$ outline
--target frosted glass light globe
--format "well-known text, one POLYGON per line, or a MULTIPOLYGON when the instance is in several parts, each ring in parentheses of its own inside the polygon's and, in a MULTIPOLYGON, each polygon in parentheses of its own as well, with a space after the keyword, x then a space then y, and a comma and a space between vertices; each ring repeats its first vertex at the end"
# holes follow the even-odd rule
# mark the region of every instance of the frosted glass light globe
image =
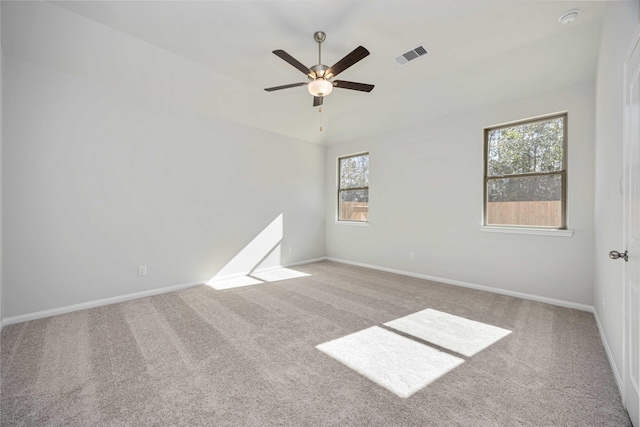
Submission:
POLYGON ((308 84, 308 90, 311 95, 316 96, 325 96, 329 95, 332 91, 333 87, 332 83, 324 79, 316 79, 308 84))

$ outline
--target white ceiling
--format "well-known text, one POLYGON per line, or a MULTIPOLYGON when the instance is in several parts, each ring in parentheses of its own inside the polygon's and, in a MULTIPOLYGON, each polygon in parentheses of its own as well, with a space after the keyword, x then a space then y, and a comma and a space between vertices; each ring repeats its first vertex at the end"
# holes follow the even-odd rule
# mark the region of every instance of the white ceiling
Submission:
POLYGON ((44 3, 2 2, 2 47, 6 56, 62 70, 109 85, 224 118, 312 142, 335 143, 416 124, 425 119, 518 98, 594 79, 604 2, 534 1, 440 1, 89 1, 44 3), (319 132, 319 116, 305 87, 267 93, 262 88, 305 81, 303 74, 270 52, 281 48, 309 67, 317 63, 317 47, 312 36, 317 29, 327 32, 327 39, 323 46, 323 62, 330 66, 359 45, 365 46, 372 54, 341 74, 339 79, 376 84, 371 94, 337 89, 325 99, 323 110, 324 132, 319 132), (428 48, 430 54, 400 68, 392 58, 422 43, 428 48), (572 24, 560 25, 558 17, 571 8, 580 8, 580 17, 572 24))

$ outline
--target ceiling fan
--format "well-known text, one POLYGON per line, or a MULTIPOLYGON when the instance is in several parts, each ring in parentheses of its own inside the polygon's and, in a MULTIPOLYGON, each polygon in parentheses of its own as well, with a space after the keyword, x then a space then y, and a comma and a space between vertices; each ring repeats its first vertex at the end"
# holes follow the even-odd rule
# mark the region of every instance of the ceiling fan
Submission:
POLYGON ((265 88, 264 90, 269 92, 284 89, 302 86, 307 86, 309 93, 314 96, 313 105, 315 107, 323 104, 323 98, 331 93, 334 87, 338 88, 369 92, 374 88, 374 85, 340 80, 333 80, 337 75, 369 55, 370 53, 366 48, 359 46, 331 67, 322 64, 321 57, 321 45, 326 39, 326 34, 321 31, 314 32, 314 39, 318 44, 318 64, 308 68, 283 50, 274 50, 273 53, 308 76, 309 82, 296 83, 280 86, 265 88))

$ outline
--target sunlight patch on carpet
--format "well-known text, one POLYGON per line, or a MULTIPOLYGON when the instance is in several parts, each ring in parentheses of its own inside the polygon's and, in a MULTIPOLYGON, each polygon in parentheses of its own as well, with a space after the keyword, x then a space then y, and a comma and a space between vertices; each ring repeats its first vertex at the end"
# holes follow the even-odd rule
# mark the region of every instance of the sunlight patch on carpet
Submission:
POLYGON ((375 326, 316 346, 316 348, 402 398, 407 398, 424 387, 464 362, 464 360, 435 349, 379 327, 375 326))
POLYGON ((226 279, 214 280, 208 282, 207 285, 211 287, 216 290, 221 290, 241 287, 259 284, 264 283, 259 280, 252 277, 246 276, 240 276, 226 279))
POLYGON ((468 357, 472 356, 511 333, 511 331, 479 322, 431 309, 427 309, 383 324, 394 329, 468 357))
POLYGON ((276 268, 278 269, 267 270, 262 272, 250 274, 252 275, 250 276, 265 282, 271 282, 284 280, 302 277, 310 276, 310 274, 305 273, 298 271, 286 268, 276 268))
POLYGON ((264 270, 260 272, 255 272, 248 275, 217 279, 213 279, 207 282, 207 285, 216 290, 222 290, 260 284, 267 282, 273 282, 292 279, 309 276, 310 274, 286 268, 272 268, 274 269, 264 270))

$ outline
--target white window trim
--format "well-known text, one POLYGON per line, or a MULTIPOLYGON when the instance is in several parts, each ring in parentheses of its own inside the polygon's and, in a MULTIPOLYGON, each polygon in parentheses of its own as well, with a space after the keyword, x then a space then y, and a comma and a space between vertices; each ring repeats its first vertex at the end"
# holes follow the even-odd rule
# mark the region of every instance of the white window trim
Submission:
POLYGON ((478 230, 482 232, 511 234, 530 235, 550 236, 559 237, 573 237, 574 229, 554 229, 536 228, 516 227, 494 226, 487 226, 481 225, 478 230))
POLYGON ((336 219, 334 223, 337 225, 354 226, 368 226, 370 225, 370 221, 356 221, 340 220, 336 219))

